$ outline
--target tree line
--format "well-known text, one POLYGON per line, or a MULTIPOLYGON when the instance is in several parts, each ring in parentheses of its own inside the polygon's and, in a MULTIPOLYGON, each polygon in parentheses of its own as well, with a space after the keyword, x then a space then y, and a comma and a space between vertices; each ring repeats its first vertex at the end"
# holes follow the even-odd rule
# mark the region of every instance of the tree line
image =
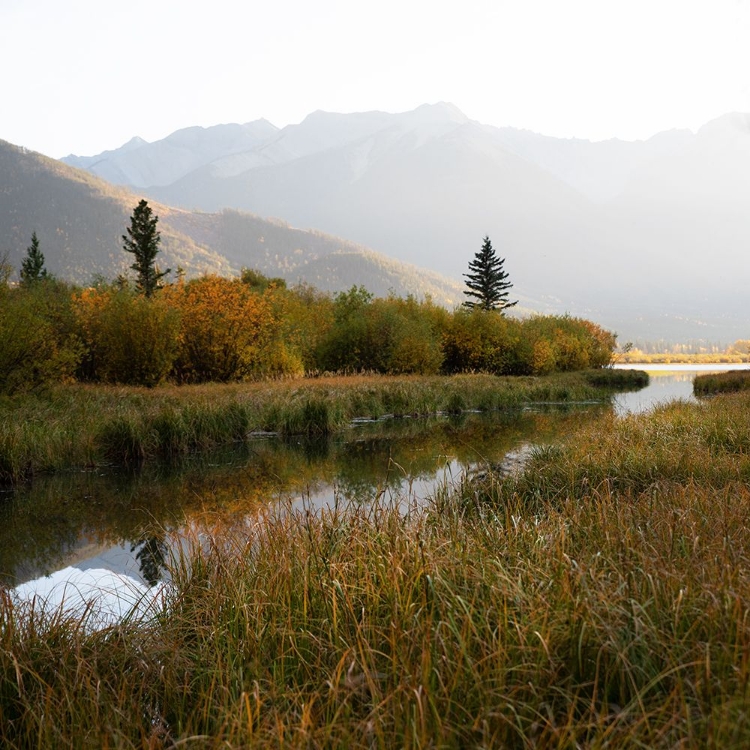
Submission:
MULTIPOLYGON (((177 383, 226 382, 327 372, 351 373, 365 371, 398 374, 427 374, 481 371, 505 375, 536 375, 608 365, 615 346, 615 336, 592 322, 568 316, 535 316, 522 320, 502 315, 510 285, 486 237, 481 254, 493 273, 490 288, 501 297, 482 298, 483 289, 472 289, 475 304, 449 311, 427 299, 391 296, 376 299, 361 285, 335 295, 325 294, 303 283, 289 289, 283 279, 269 278, 249 268, 234 278, 209 275, 187 281, 181 273, 173 283, 165 283, 166 271, 159 271, 155 262, 159 242, 155 218, 143 200, 134 213, 122 247, 134 255, 135 282, 121 277, 82 289, 47 274, 36 234, 22 266, 20 285, 10 284, 11 268, 5 263, 0 278, 0 392, 8 393, 54 382, 77 381, 153 386, 167 381, 177 383)), ((481 274, 481 268, 469 266, 472 274, 481 274)))

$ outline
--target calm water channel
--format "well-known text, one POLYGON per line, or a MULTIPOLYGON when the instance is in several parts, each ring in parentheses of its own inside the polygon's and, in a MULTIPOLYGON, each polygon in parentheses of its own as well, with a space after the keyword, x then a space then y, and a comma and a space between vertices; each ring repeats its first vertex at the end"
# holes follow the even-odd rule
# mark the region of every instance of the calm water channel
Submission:
POLYGON ((535 407, 492 414, 469 414, 456 418, 407 419, 358 424, 331 439, 305 440, 258 439, 248 444, 188 458, 175 465, 150 466, 141 471, 103 470, 65 473, 35 479, 31 485, 0 492, 0 584, 13 588, 18 599, 27 599, 37 593, 52 607, 64 598, 69 607, 103 591, 101 622, 112 621, 162 579, 168 537, 186 527, 195 528, 208 519, 245 517, 268 505, 282 502, 317 507, 338 502, 367 502, 381 493, 394 502, 418 502, 431 494, 437 484, 456 480, 465 472, 492 465, 499 466, 531 443, 548 443, 613 407, 618 414, 644 410, 659 402, 676 398, 692 398, 692 381, 697 368, 650 369, 651 384, 642 391, 618 395, 613 405, 535 407))

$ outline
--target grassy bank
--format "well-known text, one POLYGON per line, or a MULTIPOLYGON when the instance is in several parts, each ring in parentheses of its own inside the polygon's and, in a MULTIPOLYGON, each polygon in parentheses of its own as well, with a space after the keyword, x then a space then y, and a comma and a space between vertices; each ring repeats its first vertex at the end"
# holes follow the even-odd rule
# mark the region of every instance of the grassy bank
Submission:
POLYGON ((734 393, 750 389, 750 371, 745 371, 740 370, 721 373, 713 373, 696 376, 693 386, 694 393, 699 396, 706 396, 721 393, 734 393))
POLYGON ((704 406, 683 404, 578 430, 559 447, 538 452, 517 478, 486 477, 440 492, 424 511, 405 516, 379 505, 321 514, 282 514, 241 530, 218 527, 190 560, 176 563, 169 603, 151 623, 86 634, 78 623, 15 612, 7 599, 0 610, 0 742, 11 748, 56 746, 169 747, 181 742, 191 747, 541 747, 746 747, 750 741, 747 689, 750 679, 750 399, 742 395, 718 398, 704 406))
MULTIPOLYGON (((131 462, 176 455, 245 439, 254 431, 270 431, 282 434, 327 434, 346 427, 353 418, 434 414, 441 411, 454 413, 470 409, 490 410, 534 402, 567 402, 603 399, 614 388, 625 388, 617 371, 591 371, 540 377, 498 377, 489 375, 429 376, 362 376, 155 388, 71 385, 56 387, 41 395, 18 396, 0 401, 0 482, 15 482, 36 473, 72 467, 131 462), (613 386, 602 380, 610 372, 617 379, 613 386)), ((638 386, 636 373, 630 386, 638 386)))
POLYGON ((685 485, 696 482, 701 486, 724 487, 731 483, 746 481, 750 475, 750 408, 745 394, 734 394, 700 404, 676 402, 658 408, 646 416, 635 415, 619 418, 608 415, 599 423, 577 432, 574 439, 537 451, 524 475, 492 488, 491 496, 501 503, 518 495, 533 504, 538 498, 545 506, 554 500, 572 497, 584 501, 596 493, 629 493, 658 492, 669 484, 685 485))

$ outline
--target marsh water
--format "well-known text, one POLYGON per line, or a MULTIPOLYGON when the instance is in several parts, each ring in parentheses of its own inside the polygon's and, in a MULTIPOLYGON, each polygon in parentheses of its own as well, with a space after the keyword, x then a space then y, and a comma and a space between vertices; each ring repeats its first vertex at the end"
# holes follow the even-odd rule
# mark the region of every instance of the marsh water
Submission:
POLYGON ((537 406, 494 413, 357 423, 334 437, 313 439, 260 438, 218 451, 188 456, 177 463, 153 465, 130 471, 112 468, 68 472, 37 478, 30 484, 0 492, 0 585, 15 587, 27 597, 37 593, 51 598, 52 589, 75 580, 76 594, 104 585, 117 588, 124 582, 134 582, 136 598, 163 578, 169 550, 167 539, 186 528, 252 516, 268 506, 318 507, 340 503, 366 503, 378 496, 399 504, 420 503, 442 484, 458 481, 467 472, 506 467, 530 445, 549 443, 613 408, 619 414, 645 410, 655 403, 675 398, 691 398, 695 369, 667 372, 652 369, 650 386, 638 392, 618 395, 612 404, 537 406))
POLYGON ((693 381, 696 375, 703 373, 718 372, 750 368, 748 364, 703 364, 699 365, 675 364, 655 364, 653 365, 614 365, 618 369, 641 369, 648 372, 650 380, 646 388, 636 391, 615 395, 613 402, 616 413, 620 415, 648 410, 654 405, 679 399, 689 401, 696 401, 693 392, 693 381))
POLYGON ((147 465, 141 470, 98 469, 38 477, 30 485, 4 491, 0 505, 0 582, 13 586, 71 565, 84 569, 107 569, 150 584, 159 578, 166 532, 220 517, 232 518, 257 512, 265 506, 282 503, 317 507, 334 503, 366 503, 378 494, 398 502, 417 502, 430 494, 438 483, 457 480, 463 472, 501 463, 508 454, 531 442, 549 442, 587 420, 595 419, 608 405, 573 407, 539 407, 488 414, 362 422, 333 437, 312 439, 259 438, 243 444, 208 453, 195 454, 173 464, 147 465))

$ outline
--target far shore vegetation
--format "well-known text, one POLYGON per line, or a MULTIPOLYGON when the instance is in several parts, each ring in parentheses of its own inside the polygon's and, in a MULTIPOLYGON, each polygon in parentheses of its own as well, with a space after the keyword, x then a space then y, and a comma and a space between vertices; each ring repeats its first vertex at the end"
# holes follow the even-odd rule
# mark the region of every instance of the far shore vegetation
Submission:
POLYGON ((18 482, 41 472, 174 458, 194 451, 251 439, 254 434, 271 432, 283 435, 325 435, 348 427, 354 418, 413 417, 442 413, 453 414, 471 410, 489 411, 532 403, 566 403, 605 400, 615 391, 640 388, 649 380, 643 372, 603 369, 543 376, 502 377, 489 374, 462 374, 450 376, 391 376, 378 374, 273 380, 244 383, 161 386, 157 388, 80 384, 58 385, 39 392, 0 398, 0 482, 18 482))
POLYGON ((653 344, 648 352, 635 346, 629 346, 626 351, 619 351, 615 353, 615 362, 622 364, 644 365, 653 364, 743 364, 750 363, 750 340, 740 339, 727 346, 683 345, 666 345, 660 346, 653 344))
POLYGON ((503 475, 492 468, 438 490, 426 504, 404 506, 379 500, 319 511, 268 510, 256 523, 216 521, 171 561, 171 582, 147 617, 93 632, 83 618, 13 603, 10 594, 0 594, 0 742, 5 747, 283 747, 316 748, 539 747, 741 748, 750 745, 747 687, 750 682, 750 456, 750 399, 743 393, 719 396, 701 404, 678 402, 623 419, 608 413, 575 429, 557 445, 537 448, 517 475, 503 475))

